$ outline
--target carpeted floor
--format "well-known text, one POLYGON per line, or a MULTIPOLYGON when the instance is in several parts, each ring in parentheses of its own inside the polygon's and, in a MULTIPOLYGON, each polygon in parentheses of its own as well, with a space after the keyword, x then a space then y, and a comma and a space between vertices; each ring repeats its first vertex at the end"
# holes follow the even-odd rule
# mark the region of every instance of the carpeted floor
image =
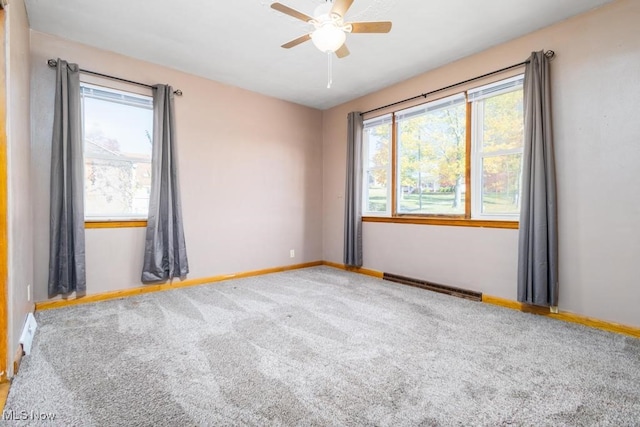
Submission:
POLYGON ((439 294, 326 267, 318 267, 37 313, 38 327, 33 348, 12 385, 5 410, 14 415, 53 413, 56 419, 46 425, 108 426, 123 425, 175 426, 180 425, 304 425, 467 426, 471 425, 640 426, 640 340, 439 294))

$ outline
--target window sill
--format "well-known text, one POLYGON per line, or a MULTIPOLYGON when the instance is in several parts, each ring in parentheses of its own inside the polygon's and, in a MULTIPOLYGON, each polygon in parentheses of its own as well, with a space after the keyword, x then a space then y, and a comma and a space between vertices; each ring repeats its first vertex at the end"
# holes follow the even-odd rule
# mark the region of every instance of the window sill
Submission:
POLYGON ((98 220, 96 221, 85 221, 85 229, 110 228, 131 228, 138 227, 142 228, 147 226, 147 220, 123 220, 119 221, 113 220, 102 221, 98 220))
POLYGON ((362 218, 362 222, 391 223, 416 224, 450 226, 477 227, 491 228, 512 229, 518 229, 519 225, 519 221, 491 220, 468 219, 462 218, 425 217, 409 216, 389 217, 367 216, 362 218))

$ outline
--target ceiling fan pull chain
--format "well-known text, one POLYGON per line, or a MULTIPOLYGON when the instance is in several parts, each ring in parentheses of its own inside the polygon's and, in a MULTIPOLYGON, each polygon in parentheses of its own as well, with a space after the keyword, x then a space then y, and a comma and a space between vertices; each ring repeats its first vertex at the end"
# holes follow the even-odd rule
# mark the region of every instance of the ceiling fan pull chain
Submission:
POLYGON ((328 57, 328 82, 327 87, 328 89, 331 88, 332 82, 332 56, 333 52, 329 52, 327 53, 328 57))

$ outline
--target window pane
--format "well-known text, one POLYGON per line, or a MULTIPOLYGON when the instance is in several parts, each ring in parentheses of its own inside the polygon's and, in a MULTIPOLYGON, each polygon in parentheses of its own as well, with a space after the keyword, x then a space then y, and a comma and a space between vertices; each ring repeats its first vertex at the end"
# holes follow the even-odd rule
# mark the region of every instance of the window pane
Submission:
POLYGON ((451 214, 462 215, 465 211, 465 165, 466 157, 465 128, 466 112, 464 98, 457 104, 430 111, 398 121, 398 187, 397 192, 399 213, 412 214, 451 214))
POLYGON ((487 157, 483 159, 482 166, 482 213, 489 214, 515 214, 519 212, 519 199, 520 191, 522 154, 514 154, 512 155, 507 155, 487 157))
POLYGON ((523 90, 514 91, 491 97, 483 100, 484 104, 484 115, 483 132, 482 151, 487 152, 516 149, 521 148, 523 144, 523 90))
POLYGON ((366 204, 365 207, 365 211, 370 212, 386 212, 387 210, 388 197, 387 178, 387 170, 379 169, 368 171, 366 178, 365 197, 366 204))
POLYGON ((83 91, 85 177, 85 218, 146 218, 148 211, 148 205, 151 180, 151 159, 153 114, 151 98, 101 88, 83 91))
POLYGON ((387 212, 388 208, 389 188, 389 178, 388 174, 390 158, 391 130, 391 123, 387 120, 382 122, 378 120, 372 125, 365 125, 363 136, 364 151, 365 159, 364 182, 364 212, 387 212))
POLYGON ((151 171, 150 162, 137 162, 125 160, 92 158, 94 159, 85 159, 85 217, 106 217, 110 218, 137 217, 146 217, 148 210, 151 171))
POLYGON ((391 124, 386 123, 373 127, 365 127, 364 134, 365 152, 367 153, 367 157, 366 161, 369 168, 378 167, 387 167, 389 163, 390 154, 391 124))

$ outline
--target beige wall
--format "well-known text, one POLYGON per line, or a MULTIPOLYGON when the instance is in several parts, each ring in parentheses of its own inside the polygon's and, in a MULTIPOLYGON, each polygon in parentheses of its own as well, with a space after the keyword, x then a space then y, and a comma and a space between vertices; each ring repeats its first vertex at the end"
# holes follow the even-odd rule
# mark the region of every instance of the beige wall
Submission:
MULTIPOLYGON (((553 49, 557 55, 552 64, 553 115, 556 145, 560 236, 560 309, 611 321, 640 326, 640 284, 637 271, 640 249, 640 201, 634 187, 640 180, 640 124, 637 108, 640 98, 640 2, 636 0, 619 0, 609 5, 496 47, 396 85, 324 112, 323 117, 323 219, 323 241, 324 259, 342 263, 346 121, 348 111, 364 111, 441 87, 525 60, 533 50, 553 49)), ((364 223, 364 267, 463 287, 514 300, 516 295, 517 230, 509 230, 396 224, 364 223)))
POLYGON ((8 8, 7 55, 7 107, 8 141, 7 148, 8 180, 8 271, 9 333, 9 369, 11 370, 13 358, 18 347, 20 335, 27 313, 33 309, 33 303, 27 299, 27 286, 33 283, 33 258, 32 207, 30 183, 30 146, 29 95, 30 91, 29 72, 29 29, 25 7, 22 0, 12 0, 8 8))
MULTIPOLYGON (((47 288, 50 146, 55 72, 47 66, 46 59, 59 57, 78 64, 83 68, 146 83, 168 83, 184 92, 184 96, 175 98, 180 181, 187 248, 191 272, 188 278, 200 278, 229 273, 321 260, 322 202, 322 115, 320 111, 279 100, 55 37, 32 31, 31 36, 33 151, 32 155, 35 210, 34 232, 37 244, 35 250, 35 270, 36 300, 47 300, 47 288), (289 249, 295 249, 295 258, 289 258, 289 249)), ((86 235, 87 290, 89 294, 140 286, 145 229, 141 228, 122 229, 88 229, 86 235)))
MULTIPOLYGON (((552 65, 552 76, 559 196, 561 309, 621 323, 640 325, 640 287, 633 269, 640 249, 640 200, 632 193, 639 176, 640 146, 637 142, 640 126, 634 107, 640 98, 637 77, 640 73, 640 2, 632 0, 619 0, 607 6, 486 51, 335 108, 321 112, 43 34, 31 31, 32 111, 32 184, 34 192, 35 300, 46 300, 48 249, 48 183, 54 75, 45 63, 48 58, 62 57, 86 68, 145 82, 168 82, 186 93, 176 103, 183 210, 192 278, 197 278, 322 259, 342 263, 346 114, 350 111, 364 111, 522 61, 534 50, 553 49, 558 54, 552 65), (296 259, 289 259, 289 249, 296 249, 296 259)), ((365 267, 436 281, 515 300, 517 230, 368 223, 364 225, 365 267)), ((95 293, 139 286, 144 229, 87 230, 87 263, 88 293, 95 293)))

